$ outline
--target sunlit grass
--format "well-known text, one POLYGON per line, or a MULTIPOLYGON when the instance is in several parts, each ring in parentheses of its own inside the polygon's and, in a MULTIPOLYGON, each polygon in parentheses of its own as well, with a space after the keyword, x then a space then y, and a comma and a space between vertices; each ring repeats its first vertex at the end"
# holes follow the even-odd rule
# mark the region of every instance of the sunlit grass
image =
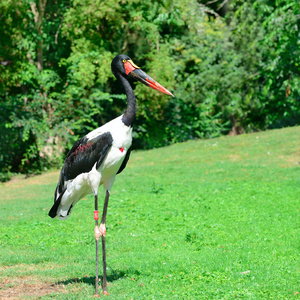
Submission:
MULTIPOLYGON (((299 238, 300 224, 300 127, 283 129, 234 137, 226 137, 203 141, 192 141, 160 149, 134 152, 127 168, 115 181, 109 205, 107 221, 107 258, 110 299, 231 299, 235 298, 252 299, 295 299, 300 297, 300 242, 299 238)), ((34 284, 40 287, 42 298, 73 299, 93 298, 94 289, 95 249, 94 240, 93 197, 89 196, 77 203, 68 221, 53 220, 47 216, 58 177, 58 171, 24 180, 19 178, 0 187, 0 241, 1 283, 0 297, 19 288, 21 279, 26 282, 22 297, 34 298, 39 295, 31 290, 34 284)))

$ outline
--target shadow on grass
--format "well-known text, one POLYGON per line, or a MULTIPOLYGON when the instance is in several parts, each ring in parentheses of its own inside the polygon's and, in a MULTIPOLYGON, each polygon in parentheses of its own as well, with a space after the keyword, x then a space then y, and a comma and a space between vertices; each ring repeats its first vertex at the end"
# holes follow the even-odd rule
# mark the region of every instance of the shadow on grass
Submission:
MULTIPOLYGON (((73 278, 66 280, 57 282, 56 284, 62 284, 66 285, 74 283, 83 283, 95 286, 95 276, 91 277, 85 276, 81 278, 73 278)), ((110 270, 111 274, 108 274, 107 276, 107 280, 108 282, 112 282, 120 279, 128 277, 128 275, 126 272, 118 270, 110 270)), ((99 279, 102 283, 103 277, 103 276, 99 276, 99 279)))

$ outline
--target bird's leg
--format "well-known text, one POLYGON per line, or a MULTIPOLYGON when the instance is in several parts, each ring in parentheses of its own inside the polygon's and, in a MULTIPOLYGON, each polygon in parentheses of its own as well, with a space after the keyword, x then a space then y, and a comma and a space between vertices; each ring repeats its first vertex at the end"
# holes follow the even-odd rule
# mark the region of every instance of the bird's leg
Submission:
POLYGON ((95 231, 96 249, 96 267, 95 284, 95 297, 99 297, 100 298, 98 291, 98 257, 99 241, 100 231, 99 233, 98 224, 99 215, 98 208, 98 198, 96 193, 95 198, 95 209, 94 213, 95 225, 95 231))
POLYGON ((109 191, 106 191, 106 195, 105 200, 102 217, 100 226, 99 230, 101 234, 102 242, 102 246, 103 264, 103 291, 106 296, 107 294, 107 286, 106 267, 106 257, 105 238, 106 229, 105 227, 106 217, 108 204, 109 196, 110 195, 109 191))

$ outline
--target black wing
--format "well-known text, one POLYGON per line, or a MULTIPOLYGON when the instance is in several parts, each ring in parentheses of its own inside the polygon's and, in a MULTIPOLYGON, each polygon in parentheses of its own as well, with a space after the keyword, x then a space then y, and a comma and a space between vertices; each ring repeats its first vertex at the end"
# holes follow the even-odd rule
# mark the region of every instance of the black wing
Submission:
POLYGON ((119 169, 117 173, 118 174, 122 172, 126 166, 130 156, 131 150, 131 148, 129 148, 123 161, 122 164, 119 169))
POLYGON ((58 207, 61 201, 63 195, 66 190, 66 188, 63 189, 61 193, 60 193, 58 198, 57 198, 58 186, 57 187, 55 193, 54 204, 50 210, 48 214, 51 218, 55 218, 56 216, 58 207))
POLYGON ((82 173, 89 172, 97 162, 96 168, 98 169, 105 157, 112 144, 113 140, 111 133, 107 132, 102 134, 91 140, 87 140, 86 136, 77 141, 67 155, 61 172, 55 197, 56 198, 57 194, 63 191, 65 181, 70 180, 75 178, 82 173))

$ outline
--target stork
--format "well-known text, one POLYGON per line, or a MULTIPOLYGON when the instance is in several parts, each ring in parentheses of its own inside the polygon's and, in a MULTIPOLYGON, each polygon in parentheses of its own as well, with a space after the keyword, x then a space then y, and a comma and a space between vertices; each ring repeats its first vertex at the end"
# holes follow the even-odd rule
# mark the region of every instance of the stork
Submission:
POLYGON ((75 204, 87 194, 93 193, 95 202, 94 218, 95 222, 96 258, 95 296, 99 297, 98 290, 98 253, 99 241, 100 235, 102 242, 103 276, 102 290, 107 295, 106 260, 105 235, 106 233, 106 217, 108 204, 111 188, 114 182, 116 175, 122 172, 126 165, 130 155, 132 140, 132 127, 136 114, 137 107, 136 100, 133 90, 127 78, 132 78, 141 82, 145 85, 168 95, 174 96, 173 94, 140 69, 127 55, 118 55, 112 60, 111 67, 112 73, 120 82, 124 88, 127 99, 127 107, 125 113, 102 126, 92 131, 77 141, 67 154, 63 166, 61 170, 57 187, 54 196, 54 204, 49 212, 49 217, 64 220, 68 218, 75 204), (102 216, 100 226, 98 226, 99 215, 98 208, 98 188, 102 184, 106 192, 102 216))

